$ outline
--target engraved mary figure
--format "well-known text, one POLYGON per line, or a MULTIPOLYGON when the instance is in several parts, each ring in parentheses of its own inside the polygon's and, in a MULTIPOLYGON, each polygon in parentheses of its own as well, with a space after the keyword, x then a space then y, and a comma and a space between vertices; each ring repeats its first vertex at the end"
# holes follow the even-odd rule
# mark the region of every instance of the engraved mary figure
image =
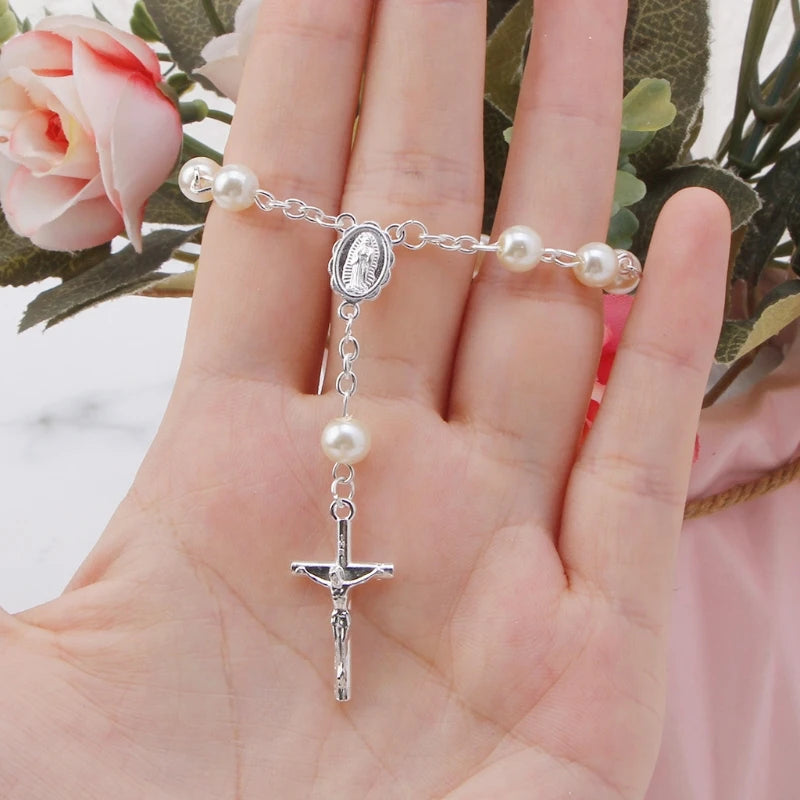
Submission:
POLYGON ((343 283, 348 293, 354 295, 365 295, 374 287, 380 254, 375 237, 371 232, 365 231, 356 238, 349 251, 342 273, 343 283))

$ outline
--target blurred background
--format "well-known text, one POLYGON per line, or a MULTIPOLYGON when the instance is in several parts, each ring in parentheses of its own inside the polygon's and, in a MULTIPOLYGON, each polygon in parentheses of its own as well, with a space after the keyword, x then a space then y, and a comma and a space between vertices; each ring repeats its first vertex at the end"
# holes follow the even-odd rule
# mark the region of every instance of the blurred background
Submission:
MULTIPOLYGON (((48 284, 0 291, 0 530, 0 606, 13 613, 56 597, 99 537, 114 510, 126 492, 157 429, 177 370, 191 301, 126 297, 92 309, 45 332, 38 328, 17 336, 16 329, 26 304, 48 284)), ((731 116, 744 34, 751 0, 710 0, 715 30, 703 131, 694 149, 695 155, 712 155, 731 116)), ((97 6, 114 23, 126 29, 132 3, 125 0, 98 0, 97 6)), ((92 13, 90 1, 52 0, 46 7, 53 13, 92 13)), ((35 20, 43 16, 43 4, 26 0, 11 0, 17 13, 35 20)), ((220 125, 205 123, 191 134, 222 147, 220 125)), ((790 35, 793 28, 788 0, 777 11, 787 24, 774 26, 777 35, 790 35)), ((774 41, 766 50, 780 56, 787 42, 774 41)))

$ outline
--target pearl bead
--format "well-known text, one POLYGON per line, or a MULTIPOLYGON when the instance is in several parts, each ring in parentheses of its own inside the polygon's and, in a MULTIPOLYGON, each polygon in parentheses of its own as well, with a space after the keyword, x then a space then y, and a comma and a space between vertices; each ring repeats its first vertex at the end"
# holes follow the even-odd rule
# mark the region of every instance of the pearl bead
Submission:
POLYGON ((227 211, 244 211, 255 203, 255 194, 258 189, 258 179, 254 172, 244 165, 228 165, 221 168, 214 179, 213 190, 213 196, 218 205, 227 211))
POLYGON ((211 159, 203 157, 198 157, 190 160, 181 168, 179 175, 179 186, 182 192, 189 200, 199 203, 210 203, 214 198, 211 189, 214 179, 220 169, 219 165, 211 159), (198 191, 198 189, 207 189, 207 191, 198 191))
POLYGON ((590 287, 605 288, 613 284, 619 273, 620 267, 616 251, 608 245, 600 242, 593 242, 582 247, 577 251, 578 263, 573 269, 575 275, 578 281, 590 287))
POLYGON ((543 253, 543 245, 541 237, 537 232, 527 226, 517 225, 509 228, 502 233, 498 241, 499 250, 497 256, 501 264, 508 270, 512 272, 528 272, 538 265, 543 253))
MULTIPOLYGON (((638 258, 632 253, 626 253, 626 257, 630 260, 632 264, 637 271, 620 271, 612 285, 606 288, 606 293, 614 295, 620 295, 629 294, 637 288, 641 279, 641 264, 638 258)), ((625 251, 616 251, 619 253, 625 251)))
POLYGON ((354 464, 363 460, 370 453, 371 439, 368 429, 361 423, 351 417, 341 417, 332 420, 325 426, 321 438, 322 449, 328 458, 335 463, 354 464))

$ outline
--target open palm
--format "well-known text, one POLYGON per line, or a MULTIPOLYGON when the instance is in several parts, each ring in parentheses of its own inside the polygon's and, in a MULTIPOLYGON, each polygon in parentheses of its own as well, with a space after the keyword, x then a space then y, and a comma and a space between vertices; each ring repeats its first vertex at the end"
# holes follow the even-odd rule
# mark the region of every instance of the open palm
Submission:
MULTIPOLYGON (((7 800, 289 798, 642 798, 655 761, 663 721, 665 632, 676 545, 699 406, 718 326, 726 261, 727 215, 714 195, 695 189, 671 201, 661 216, 643 281, 600 415, 584 445, 578 446, 602 337, 600 296, 553 267, 513 276, 489 258, 475 281, 471 257, 443 252, 400 253, 391 284, 357 321, 359 391, 352 411, 373 430, 373 452, 359 469, 354 558, 395 564, 396 579, 354 591, 354 700, 340 705, 332 697, 330 597, 319 587, 290 575, 289 562, 332 558, 336 532, 326 502, 331 470, 318 447, 319 430, 340 411, 335 393, 315 394, 331 314, 326 265, 332 241, 325 231, 253 210, 236 216, 214 208, 209 220, 184 361, 165 421, 129 495, 63 598, 17 617, 0 617, 0 793, 7 800)), ((226 159, 251 165, 270 192, 387 224, 417 217, 436 232, 475 233, 480 225, 484 3, 388 0, 342 4, 264 2, 226 159), (367 79, 353 154, 350 137, 368 39, 367 79)), ((534 31, 497 226, 525 223, 541 232, 547 245, 572 248, 603 237, 611 205, 618 141, 624 1, 537 0, 534 31)))

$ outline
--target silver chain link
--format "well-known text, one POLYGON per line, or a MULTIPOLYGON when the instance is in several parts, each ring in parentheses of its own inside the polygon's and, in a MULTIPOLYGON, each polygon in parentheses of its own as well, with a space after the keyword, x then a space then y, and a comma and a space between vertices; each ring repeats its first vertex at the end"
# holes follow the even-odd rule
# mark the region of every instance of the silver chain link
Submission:
MULTIPOLYGON (((500 251, 499 241, 489 241, 487 237, 477 238, 471 235, 431 234, 423 222, 416 220, 406 220, 405 222, 391 224, 385 230, 392 244, 415 251, 429 245, 448 251, 470 255, 500 251)), ((270 192, 259 189, 255 196, 257 206, 265 212, 280 211, 289 219, 306 221, 342 234, 359 222, 351 213, 342 213, 337 216, 326 214, 318 207, 309 205, 296 198, 279 200, 270 192)), ((563 268, 575 268, 581 261, 575 252, 563 249, 545 248, 541 258, 541 263, 550 263, 563 268)), ((345 363, 345 370, 337 381, 337 390, 345 399, 345 408, 356 387, 356 378, 342 352, 340 343, 340 353, 345 363), (339 379, 345 382, 340 389, 339 379)), ((641 267, 636 264, 627 251, 617 250, 622 274, 641 273, 641 267)), ((357 341, 348 333, 348 347, 355 343, 356 353, 349 364, 357 358, 357 341)))
MULTIPOLYGON (((353 367, 360 354, 360 345, 353 333, 353 326, 360 313, 360 308, 358 304, 347 301, 341 303, 338 309, 338 316, 345 324, 345 330, 338 346, 338 352, 342 362, 342 369, 337 377, 335 385, 337 393, 342 397, 342 417, 349 417, 350 402, 358 387, 357 377, 353 367)), ((354 497, 355 493, 355 471, 351 464, 338 463, 333 467, 331 490, 333 498, 331 513, 338 518, 345 518, 338 515, 344 512, 348 514, 347 518, 351 520, 355 513, 354 497)))

